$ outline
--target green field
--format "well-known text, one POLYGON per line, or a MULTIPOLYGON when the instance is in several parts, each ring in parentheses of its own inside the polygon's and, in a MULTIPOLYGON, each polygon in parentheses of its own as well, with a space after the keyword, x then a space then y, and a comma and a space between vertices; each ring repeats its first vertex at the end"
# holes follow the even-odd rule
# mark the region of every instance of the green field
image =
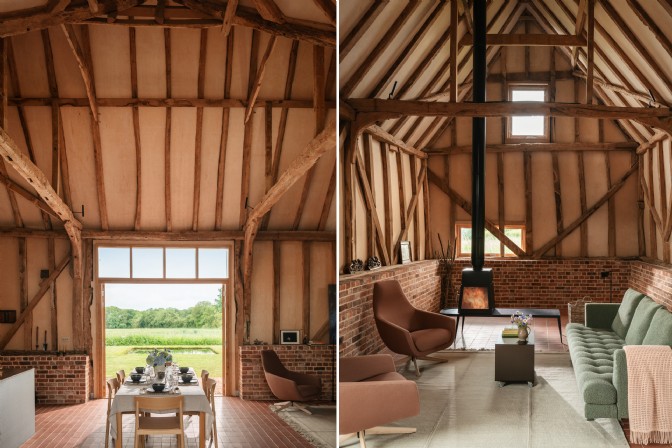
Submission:
POLYGON ((152 349, 157 348, 211 349, 214 353, 200 354, 174 353, 174 360, 181 366, 191 366, 199 374, 202 369, 208 370, 211 377, 222 377, 222 350, 223 352, 221 329, 106 329, 106 378, 112 378, 117 370, 124 369, 127 373, 136 366, 144 366, 146 356, 152 349))

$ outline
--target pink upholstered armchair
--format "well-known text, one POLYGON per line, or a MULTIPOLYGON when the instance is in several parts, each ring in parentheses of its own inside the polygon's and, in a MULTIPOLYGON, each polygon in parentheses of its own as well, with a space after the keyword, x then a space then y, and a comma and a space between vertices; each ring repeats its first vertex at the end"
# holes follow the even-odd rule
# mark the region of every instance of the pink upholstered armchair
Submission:
POLYGON ((419 310, 412 306, 404 294, 397 280, 386 280, 374 283, 373 298, 373 308, 376 325, 381 338, 387 347, 394 352, 410 356, 415 366, 416 375, 420 376, 420 371, 417 364, 417 359, 444 362, 440 359, 430 357, 427 355, 448 347, 453 343, 456 333, 456 327, 454 318, 435 313, 419 310))

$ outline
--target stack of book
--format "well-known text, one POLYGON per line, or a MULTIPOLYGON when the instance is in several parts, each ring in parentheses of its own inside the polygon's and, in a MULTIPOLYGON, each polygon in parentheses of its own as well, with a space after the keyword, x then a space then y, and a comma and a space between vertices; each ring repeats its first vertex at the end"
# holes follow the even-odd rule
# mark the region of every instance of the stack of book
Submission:
POLYGON ((506 326, 502 331, 502 338, 517 338, 518 336, 518 328, 515 326, 506 326))

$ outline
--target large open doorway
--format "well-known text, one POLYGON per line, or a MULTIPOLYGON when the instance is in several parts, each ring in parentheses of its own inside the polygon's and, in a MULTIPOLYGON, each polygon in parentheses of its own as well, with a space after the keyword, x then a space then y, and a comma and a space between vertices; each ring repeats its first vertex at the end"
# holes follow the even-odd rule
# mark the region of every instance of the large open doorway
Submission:
POLYGON ((229 273, 232 259, 232 244, 223 243, 213 244, 193 243, 171 244, 122 244, 99 243, 95 245, 97 305, 97 362, 94 366, 96 396, 104 396, 105 379, 114 376, 116 371, 124 369, 127 373, 136 366, 144 366, 149 352, 155 349, 169 349, 178 365, 193 367, 199 376, 202 369, 208 371, 218 382, 217 393, 226 393, 227 366, 231 372, 231 360, 234 353, 232 345, 225 342, 233 324, 230 320, 232 315, 230 295, 233 289, 229 273))

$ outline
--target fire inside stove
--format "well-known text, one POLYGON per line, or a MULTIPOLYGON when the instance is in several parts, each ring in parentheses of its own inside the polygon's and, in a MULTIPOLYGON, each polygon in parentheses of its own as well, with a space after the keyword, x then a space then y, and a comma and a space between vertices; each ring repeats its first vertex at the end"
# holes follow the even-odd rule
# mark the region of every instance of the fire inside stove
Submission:
POLYGON ((488 310, 489 306, 488 287, 464 287, 462 293, 462 299, 461 308, 468 310, 488 310))

